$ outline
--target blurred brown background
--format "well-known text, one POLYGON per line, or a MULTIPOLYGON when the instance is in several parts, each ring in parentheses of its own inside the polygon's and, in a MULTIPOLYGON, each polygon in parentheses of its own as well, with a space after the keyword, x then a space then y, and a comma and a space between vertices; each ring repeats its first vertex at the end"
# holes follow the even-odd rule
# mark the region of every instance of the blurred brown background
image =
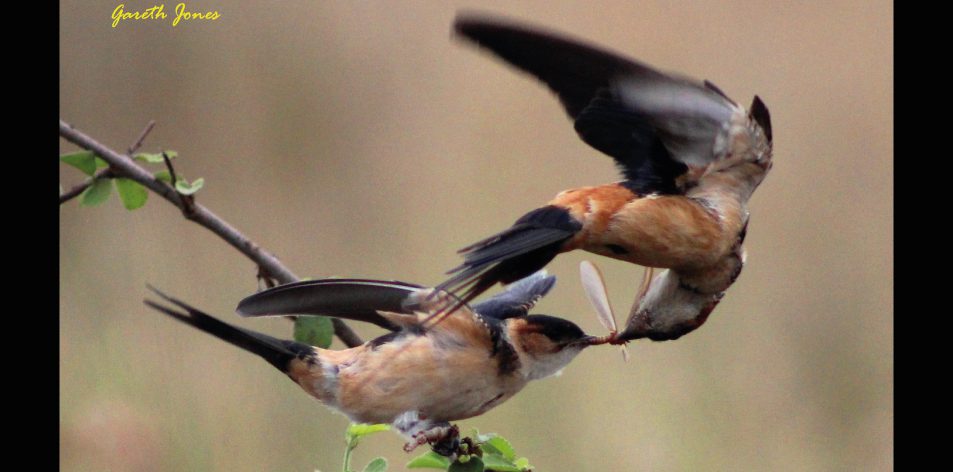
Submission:
MULTIPOLYGON (((218 1, 188 2, 191 11, 219 10, 218 21, 171 25, 169 20, 110 24, 115 3, 63 1, 61 5, 60 117, 119 151, 127 147, 151 118, 158 122, 143 150, 178 150, 178 171, 207 181, 197 199, 280 257, 299 276, 362 276, 434 284, 458 261, 455 250, 508 225, 562 189, 617 180, 612 161, 579 141, 554 97, 543 86, 449 36, 454 14, 467 8, 503 14, 574 34, 662 68, 711 80, 744 104, 757 92, 770 107, 775 133, 774 169, 752 199, 746 270, 704 327, 676 342, 631 344, 632 361, 624 365, 615 349, 588 350, 559 377, 538 382, 494 411, 461 425, 502 433, 541 470, 891 470, 893 465, 893 329, 892 2, 831 1, 827 3, 622 1, 616 2, 276 2, 272 5, 218 1)), ((321 406, 261 360, 145 309, 147 281, 232 322, 287 338, 291 327, 285 320, 238 320, 233 311, 237 301, 257 289, 253 264, 154 195, 143 210, 127 212, 114 195, 102 208, 65 204, 60 210, 60 450, 64 470, 339 471, 346 420, 321 406)), ((548 266, 561 280, 537 311, 569 317, 591 332, 601 332, 578 283, 578 262, 593 258, 606 272, 613 303, 623 318, 635 293, 641 268, 575 252, 548 266)), ((355 468, 380 453, 399 471, 408 458, 396 434, 374 435, 356 451, 355 468)), ((79 172, 64 166, 58 179, 65 189, 82 180, 79 172)), ((125 10, 142 10, 154 3, 128 2, 125 10)), ((62 152, 76 149, 61 139, 62 152)))

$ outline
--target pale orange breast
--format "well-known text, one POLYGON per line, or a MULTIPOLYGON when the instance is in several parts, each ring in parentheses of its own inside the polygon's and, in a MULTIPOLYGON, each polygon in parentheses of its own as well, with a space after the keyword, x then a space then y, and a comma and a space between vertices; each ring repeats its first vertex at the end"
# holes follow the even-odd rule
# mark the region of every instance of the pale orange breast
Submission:
MULTIPOLYGON (((510 397, 523 387, 521 382, 514 382, 515 377, 499 378, 496 362, 483 347, 438 345, 430 337, 412 337, 406 342, 389 343, 350 357, 339 354, 346 351, 336 351, 334 361, 345 361, 337 366, 337 390, 335 404, 329 404, 356 421, 372 423, 390 423, 399 415, 408 411, 418 411, 421 417, 438 421, 451 421, 474 416, 510 397)), ((319 375, 312 375, 310 380, 318 380, 319 375)), ((307 382, 298 382, 305 386, 307 382)))
POLYGON ((681 269, 707 266, 716 262, 730 248, 733 241, 729 240, 716 216, 710 213, 695 201, 681 196, 658 196, 633 200, 614 215, 607 231, 589 241, 590 245, 605 247, 613 243, 627 250, 627 254, 614 254, 610 256, 647 266, 681 269))

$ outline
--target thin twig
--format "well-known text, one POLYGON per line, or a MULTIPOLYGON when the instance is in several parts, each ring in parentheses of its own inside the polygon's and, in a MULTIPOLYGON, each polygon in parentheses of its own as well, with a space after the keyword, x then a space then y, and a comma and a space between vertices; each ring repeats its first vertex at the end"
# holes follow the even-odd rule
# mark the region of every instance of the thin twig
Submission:
POLYGON ((67 202, 83 193, 88 188, 96 181, 103 178, 111 178, 115 176, 110 168, 106 168, 101 170, 84 182, 75 186, 71 189, 61 195, 59 203, 62 204, 67 202))
POLYGON ((163 160, 170 175, 170 180, 173 186, 174 187, 178 180, 173 166, 171 160, 166 152, 162 152, 163 160))
MULTIPOLYGON (((85 134, 75 129, 64 121, 60 119, 60 136, 84 149, 91 151, 108 163, 113 171, 139 183, 182 210, 188 220, 192 221, 213 232, 269 273, 282 283, 298 282, 298 277, 281 263, 278 259, 205 207, 197 203, 193 203, 189 213, 184 212, 188 204, 183 202, 183 197, 170 186, 158 180, 149 172, 141 167, 128 156, 121 154, 102 144, 85 134)), ((353 347, 363 343, 352 329, 339 319, 332 318, 336 335, 346 346, 353 347)))
POLYGON ((188 219, 194 210, 194 197, 191 195, 186 195, 178 190, 177 185, 178 180, 170 158, 164 150, 161 154, 170 176, 171 185, 179 196, 183 205, 182 207, 183 215, 188 219))
POLYGON ((127 155, 131 157, 142 145, 145 139, 151 131, 156 124, 154 120, 150 120, 145 127, 138 138, 128 149, 127 155))

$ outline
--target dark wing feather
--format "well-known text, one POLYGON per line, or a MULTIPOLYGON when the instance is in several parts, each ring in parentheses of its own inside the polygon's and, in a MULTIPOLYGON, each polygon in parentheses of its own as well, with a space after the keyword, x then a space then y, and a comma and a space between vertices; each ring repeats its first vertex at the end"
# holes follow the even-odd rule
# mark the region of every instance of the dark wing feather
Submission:
POLYGON ((650 125, 644 116, 629 109, 611 97, 607 91, 596 96, 580 114, 573 126, 583 141, 606 154, 615 157, 622 173, 626 180, 626 186, 636 194, 643 195, 655 192, 663 194, 676 194, 679 190, 675 183, 676 178, 686 172, 688 168, 685 164, 670 158, 669 153, 654 127, 650 125))
POLYGON ((720 154, 716 151, 717 137, 726 133, 735 105, 723 96, 717 88, 711 88, 687 79, 668 77, 650 79, 622 76, 615 79, 612 84, 612 95, 631 113, 642 116, 647 124, 654 128, 658 137, 665 146, 671 158, 689 166, 703 167, 714 161, 720 154))
POLYGON ((461 250, 464 257, 464 263, 449 271, 453 276, 439 285, 436 289, 455 293, 466 304, 497 282, 510 283, 528 276, 541 269, 553 259, 561 250, 563 243, 581 229, 582 225, 573 219, 566 209, 550 205, 533 210, 516 221, 512 227, 461 250))
POLYGON ((556 276, 548 275, 545 270, 541 270, 507 286, 505 291, 483 302, 473 305, 472 309, 478 314, 487 318, 504 319, 527 315, 529 311, 537 303, 539 299, 546 295, 556 282, 556 276))
POLYGON ((457 18, 454 26, 456 33, 488 49, 511 64, 535 76, 556 93, 571 118, 576 119, 581 111, 587 106, 599 90, 607 89, 613 79, 621 75, 633 77, 665 77, 660 72, 640 63, 561 35, 518 24, 505 20, 479 15, 464 15, 457 18))
POLYGON ((627 179, 634 182, 634 190, 640 193, 677 193, 675 178, 684 173, 689 165, 705 165, 714 158, 715 137, 730 115, 732 103, 716 87, 665 74, 641 63, 564 36, 494 18, 467 15, 456 19, 455 30, 458 34, 488 49, 514 66, 535 76, 557 94, 566 111, 574 121, 577 132, 586 143, 614 158, 627 179))
POLYGON ((243 317, 282 315, 324 315, 372 323, 390 330, 399 329, 396 325, 380 315, 377 310, 409 314, 413 312, 406 302, 409 296, 424 289, 422 286, 402 282, 362 279, 324 279, 297 282, 279 286, 259 292, 242 300, 236 310, 243 317))

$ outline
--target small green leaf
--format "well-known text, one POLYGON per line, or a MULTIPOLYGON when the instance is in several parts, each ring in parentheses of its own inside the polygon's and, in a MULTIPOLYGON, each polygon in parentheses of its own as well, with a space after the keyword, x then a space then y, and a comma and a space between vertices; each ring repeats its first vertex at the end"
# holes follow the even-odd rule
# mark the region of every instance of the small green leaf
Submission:
POLYGON ((162 163, 165 161, 160 153, 138 153, 133 156, 133 159, 141 162, 152 163, 162 163))
MULTIPOLYGON (((161 164, 165 162, 162 153, 139 153, 133 156, 133 159, 142 162, 153 164, 161 164)), ((178 154, 174 151, 166 151, 166 155, 168 156, 170 160, 175 158, 178 154)))
POLYGON ((447 470, 449 472, 484 472, 484 463, 478 456, 469 456, 470 458, 467 462, 463 463, 458 461, 450 465, 447 470))
POLYGON ((372 460, 363 470, 363 472, 385 472, 387 469, 387 461, 383 457, 379 457, 372 460))
POLYGON ((489 446, 507 460, 512 461, 516 459, 516 454, 511 444, 501 436, 496 436, 487 440, 482 446, 483 447, 489 446))
POLYGON ((97 179, 81 195, 81 204, 85 206, 96 206, 101 204, 107 200, 111 192, 112 185, 110 179, 97 179))
POLYGON ((485 468, 500 472, 522 472, 521 468, 509 460, 506 459, 500 455, 495 453, 490 453, 485 450, 482 458, 485 468))
POLYGON ((171 183, 171 176, 168 170, 161 170, 154 173, 154 176, 157 180, 168 183, 171 183))
POLYGON ((514 464, 522 470, 528 470, 533 468, 530 464, 528 458, 524 457, 521 457, 514 462, 514 464))
POLYGON ((102 159, 98 157, 93 158, 95 162, 95 166, 97 169, 101 169, 109 167, 108 163, 102 159))
POLYGON ((115 181, 118 193, 124 205, 127 210, 134 210, 143 206, 146 202, 148 196, 148 192, 145 187, 130 179, 124 178, 117 178, 115 181))
POLYGON ((204 178, 199 178, 194 181, 189 185, 185 179, 179 178, 175 185, 176 190, 181 194, 186 195, 191 195, 197 192, 203 187, 204 183, 204 178))
POLYGON ((406 464, 405 467, 409 469, 414 468, 428 468, 446 470, 450 465, 449 459, 432 451, 429 451, 416 457, 406 464))
POLYGON ((372 434, 390 430, 390 426, 386 424, 373 424, 353 423, 348 426, 346 433, 348 437, 360 438, 372 434))
POLYGON ((330 346, 333 338, 334 328, 330 318, 323 316, 300 316, 296 318, 294 325, 294 339, 299 342, 318 347, 325 348, 330 346))
POLYGON ((61 161, 78 169, 89 176, 93 176, 96 170, 95 155, 90 151, 82 151, 59 156, 61 161))

